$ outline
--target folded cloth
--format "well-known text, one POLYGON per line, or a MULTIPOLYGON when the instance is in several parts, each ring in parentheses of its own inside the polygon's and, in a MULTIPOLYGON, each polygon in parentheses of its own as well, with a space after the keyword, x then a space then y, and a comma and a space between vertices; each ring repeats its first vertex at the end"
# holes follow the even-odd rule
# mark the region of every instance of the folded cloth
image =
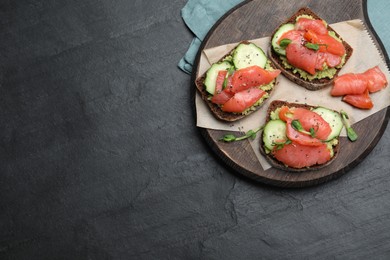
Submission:
POLYGON ((194 61, 198 50, 201 44, 201 40, 199 38, 195 37, 194 37, 191 43, 189 48, 183 58, 180 60, 178 65, 180 69, 189 74, 191 74, 194 61))
POLYGON ((390 54, 390 24, 385 21, 390 16, 390 1, 386 0, 367 0, 367 11, 369 19, 374 29, 378 35, 382 42, 388 54, 390 54))
POLYGON ((223 15, 229 10, 242 1, 243 0, 212 0, 214 1, 206 0, 189 0, 186 4, 181 11, 181 15, 185 23, 195 36, 191 43, 189 48, 183 58, 180 60, 178 65, 180 69, 189 74, 191 73, 193 64, 197 53, 201 43, 208 32, 218 19, 223 15))

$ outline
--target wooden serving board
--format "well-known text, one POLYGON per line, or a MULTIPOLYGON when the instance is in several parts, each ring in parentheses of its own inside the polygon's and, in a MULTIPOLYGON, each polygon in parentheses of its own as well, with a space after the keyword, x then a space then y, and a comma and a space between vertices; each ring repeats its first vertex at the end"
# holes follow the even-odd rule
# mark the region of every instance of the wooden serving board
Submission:
MULTIPOLYGON (((211 148, 226 164, 239 173, 252 179, 271 185, 283 187, 303 187, 315 185, 331 180, 346 173, 360 162, 370 153, 377 143, 385 130, 390 116, 390 108, 388 107, 361 121, 354 125, 355 130, 359 133, 359 139, 353 143, 348 141, 347 137, 341 137, 341 150, 335 161, 328 166, 319 170, 298 173, 279 170, 274 168, 264 171, 254 153, 249 141, 245 141, 229 143, 224 143, 218 140, 226 132, 219 130, 200 128, 200 131, 211 148)), ((312 0, 283 0, 279 1, 267 0, 254 0, 243 2, 224 15, 212 28, 204 40, 198 52, 192 77, 192 82, 195 82, 199 63, 202 50, 232 42, 238 42, 242 40, 270 36, 275 27, 289 17, 301 7, 308 7, 330 24, 353 19, 360 19, 364 22, 376 45, 383 55, 388 66, 390 64, 386 51, 373 29, 368 19, 367 12, 367 4, 365 0, 349 0, 345 1, 333 0, 324 1, 312 0)), ((195 84, 192 91, 196 92, 195 84)))

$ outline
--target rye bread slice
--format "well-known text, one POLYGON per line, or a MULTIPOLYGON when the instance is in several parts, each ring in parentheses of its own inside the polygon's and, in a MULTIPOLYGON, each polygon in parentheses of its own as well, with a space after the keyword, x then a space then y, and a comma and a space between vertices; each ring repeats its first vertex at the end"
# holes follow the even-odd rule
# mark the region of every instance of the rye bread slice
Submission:
MULTIPOLYGON (((335 146, 333 146, 334 155, 329 161, 324 164, 318 165, 302 168, 297 168, 289 167, 284 164, 276 159, 270 154, 266 153, 264 146, 263 138, 260 138, 260 152, 272 166, 272 167, 286 171, 296 172, 300 172, 312 170, 317 170, 327 166, 333 162, 336 158, 339 152, 340 146, 340 142, 335 146)), ((319 106, 315 106, 306 104, 295 103, 291 103, 279 100, 272 101, 267 110, 266 123, 271 120, 270 116, 272 111, 276 110, 276 109, 285 105, 291 108, 293 107, 298 108, 313 109, 319 106)), ((264 135, 261 133, 261 137, 264 135)))
MULTIPOLYGON (((203 75, 199 77, 195 80, 195 84, 202 98, 210 109, 213 115, 219 120, 231 122, 236 121, 245 117, 261 108, 263 104, 264 104, 266 100, 264 100, 260 105, 256 106, 251 110, 244 114, 232 113, 223 111, 219 105, 212 103, 209 99, 209 94, 206 90, 204 85, 204 81, 206 76, 207 70, 203 75)), ((241 41, 237 46, 218 61, 219 62, 221 61, 228 56, 232 54, 239 44, 249 44, 252 42, 246 41, 241 41)), ((266 91, 270 96, 277 84, 277 79, 275 79, 274 87, 270 90, 266 91)))
MULTIPOLYGON (((295 83, 309 90, 315 91, 326 87, 332 85, 334 80, 342 68, 338 68, 336 73, 332 79, 327 78, 308 80, 306 80, 300 77, 299 73, 294 73, 293 69, 289 69, 284 67, 280 58, 280 55, 273 50, 272 45, 269 46, 268 52, 268 56, 275 66, 277 68, 281 70, 283 75, 295 83)), ((271 39, 278 29, 283 25, 287 23, 295 23, 297 17, 301 15, 309 15, 316 19, 324 20, 320 17, 310 9, 304 6, 295 13, 288 19, 278 27, 275 30, 272 34, 271 39)), ((327 25, 328 31, 333 31, 337 37, 341 39, 346 51, 345 64, 351 56, 353 52, 353 48, 346 42, 342 38, 334 29, 327 25)))

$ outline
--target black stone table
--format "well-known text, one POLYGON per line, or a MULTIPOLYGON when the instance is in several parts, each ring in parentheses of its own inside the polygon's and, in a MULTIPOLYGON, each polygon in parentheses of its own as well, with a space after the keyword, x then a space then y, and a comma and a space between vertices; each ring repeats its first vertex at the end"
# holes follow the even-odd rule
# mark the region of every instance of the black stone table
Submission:
POLYGON ((286 259, 364 259, 368 258, 385 259, 390 257, 390 131, 388 127, 378 144, 364 160, 346 175, 325 184, 305 189, 280 189, 254 182, 234 172, 215 156, 196 128, 192 105, 190 76, 179 70, 177 65, 193 37, 182 21, 180 11, 186 0, 163 1, 139 0, 102 1, 8 1, 4 0, 0 5, 0 259, 286 259))

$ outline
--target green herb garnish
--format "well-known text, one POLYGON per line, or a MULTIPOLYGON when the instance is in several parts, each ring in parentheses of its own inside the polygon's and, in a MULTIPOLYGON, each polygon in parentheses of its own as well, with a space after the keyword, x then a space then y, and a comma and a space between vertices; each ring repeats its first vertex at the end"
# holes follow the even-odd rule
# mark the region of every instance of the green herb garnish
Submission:
POLYGON ((253 139, 256 137, 257 132, 258 132, 264 128, 264 126, 262 126, 253 130, 250 130, 243 135, 238 137, 232 134, 227 134, 223 136, 223 137, 218 140, 222 141, 227 142, 239 141, 250 138, 253 139))
POLYGON ((272 144, 272 145, 276 147, 276 150, 279 150, 283 148, 285 146, 283 145, 291 144, 292 142, 292 141, 288 139, 287 141, 283 142, 277 142, 273 141, 272 144))
POLYGON ((286 39, 282 39, 279 44, 281 46, 279 47, 286 48, 292 41, 292 40, 285 38, 286 39))
POLYGON ((310 136, 314 138, 316 134, 315 131, 313 127, 312 127, 308 130, 310 130, 310 136))
POLYGON ((236 67, 232 66, 227 70, 227 73, 224 80, 222 85, 222 89, 225 89, 227 85, 228 81, 228 77, 232 75, 235 70, 235 68, 236 67))
POLYGON ((305 45, 305 47, 309 48, 307 49, 313 49, 311 50, 318 51, 320 47, 321 46, 326 46, 327 48, 327 44, 319 44, 307 42, 305 45))
POLYGON ((309 49, 315 50, 315 51, 319 50, 319 44, 309 43, 309 42, 305 44, 305 48, 306 47, 309 49))
POLYGON ((345 111, 341 110, 340 113, 341 114, 343 123, 347 131, 347 135, 349 139, 349 140, 353 142, 357 140, 358 136, 354 130, 351 126, 349 121, 349 117, 348 115, 345 111))
POLYGON ((306 131, 302 126, 299 120, 295 119, 296 120, 292 120, 291 123, 292 126, 296 131, 307 134, 314 138, 316 134, 315 130, 313 129, 315 128, 310 128, 310 131, 306 131))

